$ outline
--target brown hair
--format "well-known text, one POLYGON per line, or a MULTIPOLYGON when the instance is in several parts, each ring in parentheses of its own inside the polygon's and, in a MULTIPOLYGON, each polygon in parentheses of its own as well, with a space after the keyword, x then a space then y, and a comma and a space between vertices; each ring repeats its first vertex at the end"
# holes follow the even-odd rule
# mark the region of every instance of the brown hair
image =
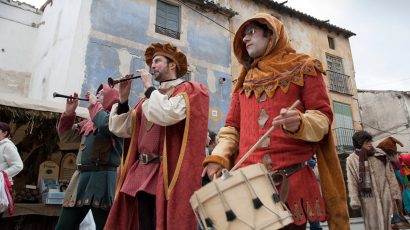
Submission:
POLYGON ((261 23, 257 21, 254 22, 255 25, 263 30, 263 35, 264 37, 268 37, 272 35, 273 33, 274 32, 270 29, 269 28, 266 24, 261 23))
POLYGON ((7 133, 6 137, 9 137, 10 135, 10 127, 7 123, 3 122, 0 122, 0 130, 2 130, 2 131, 7 133))
POLYGON ((369 133, 366 131, 359 131, 355 133, 354 134, 352 137, 353 144, 356 149, 361 149, 364 143, 364 142, 368 141, 372 141, 373 139, 373 138, 370 133, 369 133))

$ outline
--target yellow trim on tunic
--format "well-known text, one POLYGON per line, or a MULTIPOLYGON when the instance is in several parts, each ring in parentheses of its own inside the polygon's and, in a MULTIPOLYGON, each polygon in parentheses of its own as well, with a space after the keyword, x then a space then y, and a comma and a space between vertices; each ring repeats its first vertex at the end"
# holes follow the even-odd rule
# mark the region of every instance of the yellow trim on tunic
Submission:
POLYGON ((245 79, 240 93, 245 93, 246 97, 248 98, 254 93, 257 100, 265 92, 269 98, 272 98, 275 92, 278 87, 285 93, 287 93, 289 88, 290 83, 300 86, 304 86, 304 75, 316 76, 318 75, 317 70, 322 73, 324 73, 323 68, 319 60, 315 60, 312 62, 307 62, 302 64, 298 66, 294 69, 290 71, 283 73, 277 75, 272 77, 261 80, 249 80, 245 79))
MULTIPOLYGON (((131 141, 129 145, 127 155, 124 162, 123 154, 121 157, 120 165, 120 169, 118 181, 115 191, 115 196, 114 200, 116 199, 124 182, 128 164, 131 153, 132 146, 134 146, 138 138, 133 138, 135 133, 137 129, 137 112, 134 108, 131 113, 131 131, 132 129, 131 141)), ((123 149, 122 153, 125 150, 123 149)), ((123 145, 124 147, 124 142, 123 145)))
POLYGON ((163 152, 163 169, 164 185, 166 200, 169 200, 170 195, 172 191, 176 184, 176 182, 178 178, 184 157, 186 149, 187 142, 189 130, 190 118, 190 107, 188 94, 184 92, 177 95, 177 96, 181 95, 183 96, 186 103, 186 118, 183 138, 179 155, 176 168, 172 179, 170 184, 169 185, 168 176, 168 171, 167 150, 167 146, 166 139, 167 141, 166 126, 165 129, 165 134, 163 152))

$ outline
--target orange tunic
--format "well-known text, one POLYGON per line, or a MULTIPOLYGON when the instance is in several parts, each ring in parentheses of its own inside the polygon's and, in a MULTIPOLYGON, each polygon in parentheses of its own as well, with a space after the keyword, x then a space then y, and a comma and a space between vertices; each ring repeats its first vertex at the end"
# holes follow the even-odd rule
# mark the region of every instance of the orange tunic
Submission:
MULTIPOLYGON (((259 162, 263 155, 267 154, 265 160, 270 158, 273 162, 272 170, 285 167, 306 161, 313 153, 317 154, 319 172, 321 176, 320 182, 326 206, 326 213, 330 229, 349 229, 349 220, 344 182, 330 127, 332 120, 332 114, 325 85, 319 73, 325 73, 323 66, 320 61, 306 54, 298 53, 292 46, 284 25, 278 19, 267 13, 259 13, 242 23, 236 32, 233 44, 234 54, 243 67, 236 83, 226 126, 220 129, 218 143, 211 155, 205 159, 204 164, 211 163, 217 163, 226 168, 232 167, 232 159, 238 161, 237 152, 241 156, 270 128, 273 117, 279 114, 279 110, 290 106, 298 98, 303 104, 297 108, 300 112, 301 121, 299 130, 295 133, 277 130, 271 136, 270 143, 264 142, 265 148, 256 150, 254 154, 244 165, 259 162), (247 36, 245 41, 245 30, 251 25, 258 25, 271 31, 276 36, 264 36, 269 38, 264 54, 251 58, 246 47, 254 42, 265 42, 261 36, 247 36)), ((307 169, 303 169, 290 176, 290 195, 288 199, 288 204, 295 218, 295 224, 300 225, 306 222, 305 212, 310 220, 323 220, 323 201, 320 195, 312 172, 307 169)))
MULTIPOLYGON (((323 78, 319 72, 318 76, 304 76, 304 87, 299 86, 294 84, 290 84, 287 94, 278 89, 272 98, 268 98, 264 101, 259 102, 254 96, 247 98, 245 94, 234 93, 231 104, 231 109, 227 117, 226 126, 231 126, 237 128, 240 134, 239 149, 239 154, 235 161, 235 164, 246 153, 271 126, 272 119, 279 115, 280 109, 288 107, 295 101, 299 99, 303 103, 296 108, 303 113, 307 110, 318 110, 327 116, 331 122, 333 117, 323 78), (263 128, 257 123, 262 109, 265 111, 269 118, 263 128)), ((305 223, 307 218, 311 221, 322 221, 326 220, 324 203, 320 193, 320 190, 313 171, 309 167, 305 167, 289 177, 289 195, 286 202, 294 217, 295 224, 299 225, 305 223)), ((284 168, 299 163, 303 163, 310 159, 315 152, 313 144, 300 139, 292 138, 287 135, 280 129, 276 129, 271 133, 269 146, 257 148, 241 166, 242 167, 252 164, 261 163, 264 155, 268 153, 272 161, 272 166, 271 171, 284 168)))

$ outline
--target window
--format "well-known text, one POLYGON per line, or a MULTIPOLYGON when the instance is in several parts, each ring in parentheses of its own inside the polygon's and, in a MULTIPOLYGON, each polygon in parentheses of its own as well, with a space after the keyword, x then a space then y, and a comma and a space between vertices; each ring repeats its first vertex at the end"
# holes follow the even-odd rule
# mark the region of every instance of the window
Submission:
POLYGON ((328 68, 329 70, 337 73, 344 74, 344 70, 343 65, 342 58, 330 55, 326 55, 326 59, 328 68))
POLYGON ((349 76, 344 74, 343 63, 341 58, 330 55, 326 55, 326 59, 328 68, 327 72, 328 72, 330 86, 329 87, 330 90, 333 91, 345 94, 352 95, 350 78, 349 76))
POLYGON ((155 32, 171 37, 178 39, 180 38, 180 6, 177 6, 161 0, 157 0, 157 12, 156 19, 155 32))
POLYGON ((337 146, 338 150, 347 150, 349 151, 354 149, 353 146, 352 139, 353 133, 354 135, 353 123, 351 107, 350 105, 337 102, 333 102, 334 117, 335 123, 335 130, 337 137, 337 146))
POLYGON ((334 50, 335 49, 335 45, 334 38, 333 38, 329 36, 328 35, 328 40, 329 48, 334 50))

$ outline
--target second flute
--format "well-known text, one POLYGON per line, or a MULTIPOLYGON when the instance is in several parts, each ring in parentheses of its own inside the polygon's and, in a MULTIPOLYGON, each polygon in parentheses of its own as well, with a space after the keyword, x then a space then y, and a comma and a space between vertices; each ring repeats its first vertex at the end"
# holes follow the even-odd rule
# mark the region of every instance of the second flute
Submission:
POLYGON ((140 75, 129 74, 125 76, 132 76, 127 78, 114 79, 110 77, 108 79, 108 85, 112 88, 117 84, 121 82, 130 80, 134 79, 141 78, 141 75, 140 75))

